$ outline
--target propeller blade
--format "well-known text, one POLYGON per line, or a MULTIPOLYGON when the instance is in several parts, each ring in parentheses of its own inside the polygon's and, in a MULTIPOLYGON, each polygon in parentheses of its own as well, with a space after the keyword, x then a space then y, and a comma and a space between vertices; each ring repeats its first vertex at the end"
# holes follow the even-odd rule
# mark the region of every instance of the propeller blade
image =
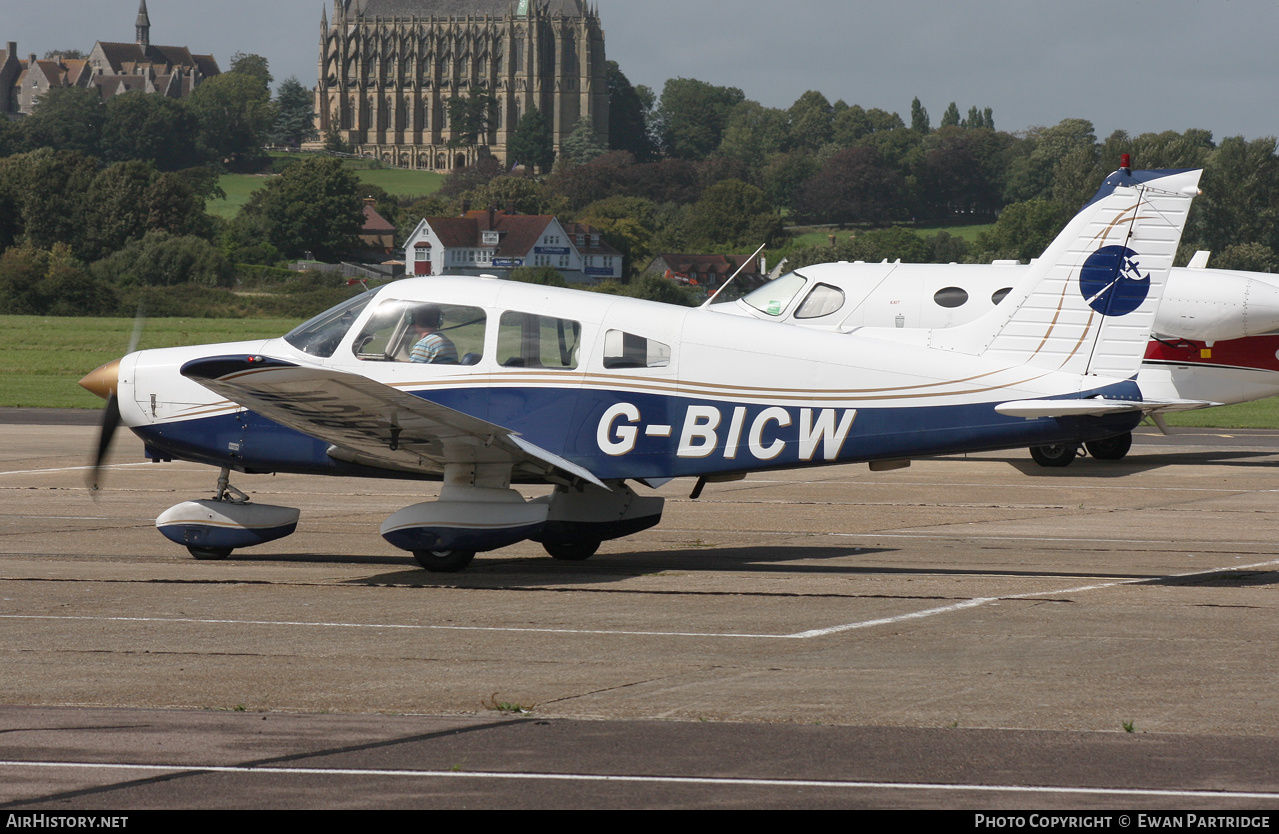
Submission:
POLYGON ((126 355, 131 354, 137 350, 143 331, 146 319, 143 304, 140 302, 135 315, 134 327, 131 336, 126 355))
POLYGON ((100 487, 103 463, 110 448, 115 433, 121 422, 121 416, 116 395, 112 392, 103 411, 100 434, 92 469, 90 473, 89 484, 91 490, 97 491, 100 487))

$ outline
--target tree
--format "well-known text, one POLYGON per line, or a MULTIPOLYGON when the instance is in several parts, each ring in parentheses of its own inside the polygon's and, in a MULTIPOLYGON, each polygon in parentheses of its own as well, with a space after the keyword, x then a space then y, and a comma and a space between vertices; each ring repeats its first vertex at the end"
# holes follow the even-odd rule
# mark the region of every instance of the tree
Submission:
POLYGON ((25 241, 40 249, 49 249, 58 242, 83 244, 86 206, 85 196, 100 167, 97 159, 79 153, 42 148, 34 152, 12 156, 0 161, 0 190, 7 191, 17 217, 13 235, 17 241, 25 241))
POLYGON ((949 105, 941 120, 939 128, 951 127, 959 127, 961 122, 960 114, 956 103, 952 101, 949 105))
POLYGON ((974 249, 979 253, 978 260, 982 262, 994 259, 1015 259, 1026 261, 1039 257, 1070 219, 1071 214, 1054 201, 1039 199, 1010 205, 1003 209, 996 224, 987 232, 979 233, 974 249))
POLYGON ((474 208, 483 208, 494 207, 502 211, 512 204, 518 214, 535 215, 550 213, 550 198, 545 186, 533 179, 526 177, 504 175, 496 177, 464 193, 474 208))
POLYGON ((269 243, 287 257, 301 256, 308 252, 319 258, 337 258, 356 247, 358 233, 363 223, 361 190, 358 178, 343 168, 340 160, 327 157, 307 158, 291 167, 256 193, 241 212, 260 217, 269 243))
POLYGON ((633 273, 652 256, 652 242, 657 229, 657 207, 647 199, 635 197, 613 196, 593 203, 582 210, 577 220, 596 228, 604 238, 623 255, 625 267, 633 273))
POLYGON ((235 282, 232 265, 226 257, 207 241, 193 236, 177 236, 161 231, 152 231, 115 254, 94 264, 92 268, 94 276, 119 286, 139 285, 148 286, 171 286, 186 284, 229 287, 235 282))
POLYGON ((319 137, 315 125, 314 103, 312 96, 295 76, 291 76, 279 85, 276 96, 276 107, 277 113, 273 136, 275 142, 293 147, 299 146, 304 142, 311 141, 319 137))
POLYGON ((96 156, 101 153, 100 139, 106 115, 97 88, 54 87, 42 95, 21 125, 31 147, 44 147, 96 156))
POLYGON ((109 162, 136 160, 150 161, 160 171, 175 171, 199 165, 203 160, 196 143, 200 123, 195 115, 180 102, 155 93, 131 92, 114 96, 106 102, 101 147, 104 159, 109 162))
POLYGON ((256 73, 231 71, 206 80, 195 89, 187 101, 200 123, 200 144, 210 158, 233 163, 253 163, 262 158, 261 149, 276 118, 275 109, 270 99, 269 89, 256 73))
POLYGON ((881 154, 872 147, 859 147, 841 151, 832 156, 816 175, 804 183, 795 208, 802 214, 820 221, 841 224, 864 222, 882 223, 902 217, 905 212, 906 182, 901 174, 886 164, 881 154))
POLYGON ((787 112, 773 108, 767 108, 751 99, 737 104, 730 112, 718 151, 719 155, 739 161, 752 170, 757 170, 763 166, 766 159, 782 151, 786 147, 789 133, 787 112))
POLYGON ((683 159, 704 159, 721 144, 729 113, 733 107, 745 100, 745 95, 740 89, 732 87, 718 87, 695 79, 677 78, 666 81, 657 113, 657 130, 662 149, 666 154, 683 159))
POLYGON ((562 142, 561 151, 561 157, 574 164, 585 164, 597 158, 607 152, 605 145, 600 141, 593 124, 587 117, 583 116, 578 120, 569 136, 562 142))
POLYGON ((230 72, 251 76, 256 79, 262 88, 269 91, 270 87, 273 82, 273 77, 269 70, 269 62, 265 57, 256 54, 237 52, 232 57, 230 72))
POLYGON ((538 109, 533 108, 521 118, 511 136, 508 146, 508 162, 513 165, 521 164, 531 168, 535 167, 543 172, 549 169, 554 162, 555 155, 552 131, 549 124, 538 109))
POLYGON ((1183 239, 1196 242, 1199 248, 1221 252, 1236 244, 1257 243, 1279 252, 1279 159, 1275 137, 1265 137, 1249 141, 1240 136, 1225 138, 1210 156, 1201 183, 1202 195, 1195 200, 1183 239))
POLYGON ((44 60, 54 60, 59 58, 67 60, 79 60, 86 59, 88 56, 80 50, 76 49, 68 50, 47 50, 43 57, 44 60))
POLYGON ((496 120, 498 104, 497 98, 492 94, 471 89, 465 97, 455 96, 445 102, 451 136, 447 144, 451 147, 467 147, 487 144, 490 131, 496 120))
POLYGON ((689 230, 694 237, 712 245, 738 247, 769 242, 779 237, 781 228, 780 219, 770 209, 769 203, 761 190, 744 182, 730 179, 718 183, 707 189, 693 207, 689 230))
POLYGON ((1048 199, 1052 193, 1054 171, 1061 160, 1074 151, 1097 154, 1096 138, 1092 123, 1082 119, 1066 119, 1051 128, 1032 128, 1017 149, 1017 153, 1008 165, 1006 199, 1022 202, 1033 199, 1048 199))
POLYGON ((926 134, 931 130, 929 118, 927 111, 923 106, 918 97, 915 97, 912 102, 911 111, 911 129, 916 132, 926 134))
POLYGON ((77 247, 87 261, 96 261, 124 247, 127 243, 140 238, 146 233, 149 213, 148 198, 157 173, 149 164, 137 161, 118 162, 100 171, 93 179, 85 195, 85 203, 93 209, 84 213, 83 238, 77 247))
POLYGON ((622 72, 617 62, 609 60, 606 64, 606 75, 609 97, 609 114, 608 145, 611 150, 629 151, 638 161, 646 162, 656 158, 657 150, 649 134, 650 113, 653 104, 652 93, 644 87, 642 91, 633 86, 622 72))
POLYGON ((804 93, 788 110, 789 136, 793 147, 815 151, 832 140, 834 133, 834 109, 822 93, 810 90, 804 93))

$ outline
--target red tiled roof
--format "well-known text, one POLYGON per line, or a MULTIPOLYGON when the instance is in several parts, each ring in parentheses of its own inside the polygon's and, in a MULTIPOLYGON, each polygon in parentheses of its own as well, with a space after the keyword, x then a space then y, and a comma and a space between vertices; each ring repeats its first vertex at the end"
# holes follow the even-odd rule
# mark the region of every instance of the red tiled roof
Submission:
POLYGON ((363 206, 364 223, 361 231, 366 234, 371 234, 394 233, 397 228, 391 224, 384 218, 370 205, 363 206))
POLYGON ((504 233, 496 253, 499 256, 514 256, 526 254, 532 250, 545 230, 555 218, 551 216, 507 215, 498 215, 495 224, 498 231, 504 233))

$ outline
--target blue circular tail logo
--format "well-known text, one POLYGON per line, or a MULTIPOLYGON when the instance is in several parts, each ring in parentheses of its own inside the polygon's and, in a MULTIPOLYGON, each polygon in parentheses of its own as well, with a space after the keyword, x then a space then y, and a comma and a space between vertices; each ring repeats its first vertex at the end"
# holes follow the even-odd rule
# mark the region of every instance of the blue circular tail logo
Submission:
POLYGON ((1138 253, 1124 246, 1112 245, 1101 248, 1089 256, 1082 268, 1079 281, 1081 294, 1090 308, 1105 316, 1124 316, 1138 309, 1146 299, 1150 290, 1150 273, 1141 274, 1138 253))

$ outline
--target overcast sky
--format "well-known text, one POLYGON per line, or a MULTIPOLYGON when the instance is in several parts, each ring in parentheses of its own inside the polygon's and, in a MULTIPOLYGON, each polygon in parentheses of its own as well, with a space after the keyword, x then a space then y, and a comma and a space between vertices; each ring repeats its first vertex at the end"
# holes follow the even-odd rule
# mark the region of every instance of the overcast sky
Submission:
MULTIPOLYGON (((1052 4, 1021 0, 811 0, 596 0, 607 35, 607 53, 634 83, 660 89, 666 79, 683 76, 736 87, 767 106, 787 107, 807 89, 821 90, 829 99, 899 112, 908 122, 911 99, 918 95, 936 125, 949 102, 993 108, 997 128, 1015 131, 1072 117, 1091 119, 1101 138, 1117 128, 1136 133, 1196 127, 1212 130, 1216 137, 1276 135, 1276 39, 1279 35, 1279 4, 1272 0, 1063 0, 1052 4)), ((278 81, 295 74, 309 87, 316 83, 320 14, 333 0, 148 0, 153 43, 189 46, 194 52, 213 53, 224 70, 236 50, 266 55, 278 81)), ((68 47, 88 51, 96 40, 132 41, 138 0, 2 0, 0 41, 16 41, 20 55, 68 47)))

